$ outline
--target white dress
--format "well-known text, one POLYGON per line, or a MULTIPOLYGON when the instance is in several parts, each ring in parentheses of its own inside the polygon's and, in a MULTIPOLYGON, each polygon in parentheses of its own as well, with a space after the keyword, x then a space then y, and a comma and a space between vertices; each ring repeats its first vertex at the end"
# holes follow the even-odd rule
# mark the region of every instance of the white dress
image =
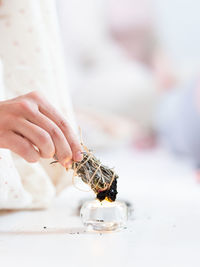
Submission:
MULTIPOLYGON (((53 0, 0 0, 0 34, 1 38, 0 45, 0 58, 3 64, 3 69, 0 65, 0 94, 1 100, 10 98, 27 93, 34 90, 41 91, 58 109, 62 110, 63 113, 70 121, 74 129, 75 125, 69 96, 65 70, 64 60, 60 38, 55 4, 53 0)), ((50 165, 50 160, 42 160, 38 163, 31 164, 26 162, 6 149, 0 149, 0 209, 41 208, 47 207, 57 192, 59 192, 71 183, 71 171, 66 171, 60 164, 50 165)))

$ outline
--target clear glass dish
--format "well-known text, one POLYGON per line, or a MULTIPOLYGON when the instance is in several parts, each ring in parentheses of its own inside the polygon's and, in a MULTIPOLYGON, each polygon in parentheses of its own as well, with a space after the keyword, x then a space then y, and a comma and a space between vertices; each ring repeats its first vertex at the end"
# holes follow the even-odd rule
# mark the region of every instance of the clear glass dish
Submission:
POLYGON ((80 211, 80 216, 84 225, 85 226, 86 226, 88 230, 101 231, 114 231, 123 229, 126 225, 127 221, 128 213, 127 207, 125 203, 116 201, 114 202, 109 202, 105 200, 101 202, 98 200, 94 200, 92 201, 88 201, 83 204, 80 211))

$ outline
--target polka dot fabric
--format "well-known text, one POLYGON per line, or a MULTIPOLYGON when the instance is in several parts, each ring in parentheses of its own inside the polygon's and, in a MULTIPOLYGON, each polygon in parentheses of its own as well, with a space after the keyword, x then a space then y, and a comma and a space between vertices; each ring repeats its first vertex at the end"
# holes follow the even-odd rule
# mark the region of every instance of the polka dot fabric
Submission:
MULTIPOLYGON (((6 0, 0 0, 0 34, 1 38, 0 45, 0 58, 3 64, 5 91, 3 96, 3 87, 2 76, 0 79, 0 87, 1 99, 11 98, 35 90, 42 92, 54 106, 61 110, 75 130, 76 128, 73 117, 73 113, 69 96, 62 46, 60 40, 55 3, 53 0, 14 0, 10 1, 6 0)), ((50 161, 46 160, 42 160, 38 163, 31 164, 27 163, 22 159, 15 155, 11 156, 9 151, 0 149, 0 209, 9 208, 9 209, 32 208, 43 208, 48 207, 57 192, 61 191, 71 183, 71 172, 67 172, 63 167, 50 165, 50 161)))

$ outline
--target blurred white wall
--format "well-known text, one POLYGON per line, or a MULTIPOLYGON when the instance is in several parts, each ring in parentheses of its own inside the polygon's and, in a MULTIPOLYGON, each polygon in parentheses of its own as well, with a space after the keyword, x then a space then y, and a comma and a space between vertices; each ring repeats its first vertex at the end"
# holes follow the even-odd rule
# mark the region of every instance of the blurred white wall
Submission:
POLYGON ((199 72, 200 68, 200 14, 199 16, 200 8, 200 1, 198 0, 155 0, 156 20, 156 27, 158 31, 158 35, 162 44, 164 48, 175 62, 177 68, 179 68, 179 72, 181 72, 188 77, 194 74, 199 72))
MULTIPOLYGON (((58 6, 58 10, 63 38, 66 54, 66 59, 72 90, 74 102, 76 106, 90 107, 95 109, 119 113, 131 116, 146 126, 150 123, 158 97, 156 78, 146 66, 127 57, 122 49, 115 43, 110 34, 109 15, 112 4, 115 8, 115 1, 95 0, 57 0, 58 6)), ((130 4, 130 9, 139 9, 129 13, 138 18, 134 20, 136 24, 140 19, 140 15, 144 22, 146 17, 149 21, 153 20, 157 41, 165 54, 169 56, 174 65, 175 74, 179 79, 184 81, 198 74, 200 65, 200 38, 198 29, 200 28, 200 18, 199 14, 200 6, 200 2, 196 0, 191 1, 187 0, 142 0, 142 2, 137 0, 128 0, 124 1, 117 1, 116 6, 119 12, 119 21, 127 16, 120 15, 120 3, 128 6, 123 8, 127 13, 130 4), (148 15, 148 10, 153 13, 148 15), (144 12, 140 9, 144 6, 144 12)))

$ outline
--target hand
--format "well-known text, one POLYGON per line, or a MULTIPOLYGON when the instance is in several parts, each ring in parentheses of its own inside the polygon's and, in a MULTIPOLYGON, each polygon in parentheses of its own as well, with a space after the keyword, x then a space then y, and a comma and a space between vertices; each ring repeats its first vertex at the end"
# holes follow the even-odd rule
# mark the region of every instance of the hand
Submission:
POLYGON ((37 92, 32 92, 25 95, 6 101, 0 101, 0 148, 4 148, 9 149, 22 157, 29 162, 37 162, 40 157, 45 158, 52 158, 55 154, 57 159, 63 166, 68 167, 71 165, 72 161, 82 161, 81 147, 77 138, 66 119, 41 95, 37 92))

